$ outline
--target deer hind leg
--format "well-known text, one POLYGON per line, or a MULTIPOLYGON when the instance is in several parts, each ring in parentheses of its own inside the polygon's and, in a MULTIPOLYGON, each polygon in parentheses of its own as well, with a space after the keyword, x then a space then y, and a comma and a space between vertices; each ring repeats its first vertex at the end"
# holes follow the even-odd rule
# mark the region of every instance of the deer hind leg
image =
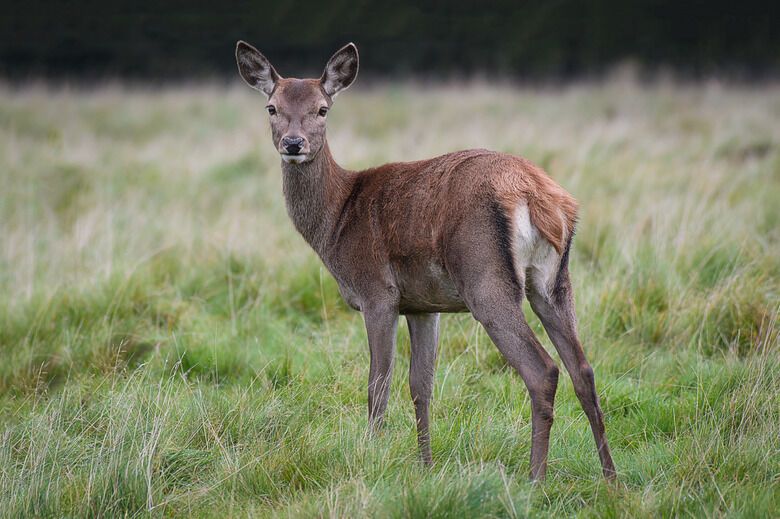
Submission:
POLYGON ((419 450, 422 461, 427 465, 432 465, 432 455, 430 443, 429 422, 429 407, 432 394, 438 338, 439 314, 406 315, 411 341, 411 355, 409 377, 411 397, 415 407, 419 450))
POLYGON ((539 342, 526 321, 522 311, 523 289, 516 277, 510 274, 510 269, 497 254, 493 259, 485 249, 470 260, 461 256, 453 269, 463 299, 476 320, 480 322, 509 365, 517 371, 525 384, 531 399, 531 480, 544 480, 547 468, 547 456, 553 419, 553 409, 558 381, 558 368, 539 342))
POLYGON ((532 440, 530 466, 530 476, 533 481, 545 479, 550 431, 553 423, 554 401, 558 378, 558 369, 554 362, 541 345, 524 318, 521 307, 522 291, 518 289, 513 295, 497 295, 494 290, 496 285, 499 285, 506 280, 498 280, 486 283, 490 285, 469 297, 470 308, 475 318, 483 325, 491 339, 509 364, 513 368, 519 373, 530 393, 532 412, 532 440))
POLYGON ((550 269, 543 266, 532 267, 529 286, 528 297, 533 310, 540 319, 572 379, 575 392, 590 423, 596 444, 604 475, 608 479, 614 479, 616 474, 606 437, 603 416, 596 389, 593 371, 586 358, 577 334, 573 294, 568 269, 568 247, 561 260, 555 255, 556 262, 559 267, 554 275, 550 276, 550 269))
POLYGON ((476 320, 481 323, 510 366, 520 374, 530 394, 532 411, 532 437, 530 475, 532 480, 545 479, 550 432, 553 421, 553 410, 558 378, 558 368, 530 329, 521 310, 524 293, 524 270, 516 270, 528 257, 512 254, 509 222, 501 211, 493 210, 466 221, 450 243, 447 268, 464 301, 476 320), (484 241, 474 244, 474 236, 483 236, 484 241), (493 234, 485 233, 486 226, 493 234))
POLYGON ((506 271, 490 273, 489 268, 484 269, 478 279, 464 284, 462 292, 467 305, 476 320, 480 322, 509 365, 519 373, 530 393, 532 412, 532 441, 530 465, 530 476, 532 480, 545 479, 550 432, 553 422, 553 410, 558 377, 558 368, 539 342, 526 322, 522 310, 523 289, 517 282, 508 282, 506 271))

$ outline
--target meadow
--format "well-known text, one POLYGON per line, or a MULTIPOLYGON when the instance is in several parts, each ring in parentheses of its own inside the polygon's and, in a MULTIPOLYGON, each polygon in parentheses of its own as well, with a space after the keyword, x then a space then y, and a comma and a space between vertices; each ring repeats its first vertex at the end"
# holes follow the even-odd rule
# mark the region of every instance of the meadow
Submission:
MULTIPOLYGON (((556 87, 468 84, 378 84, 354 88, 339 97, 327 123, 331 148, 343 167, 361 168, 392 160, 413 160, 463 148, 484 147, 519 154, 538 163, 580 200, 582 211, 571 259, 581 338, 594 369, 620 483, 612 487, 603 481, 591 433, 567 375, 561 372, 546 483, 529 484, 530 403, 524 386, 470 315, 444 315, 432 408, 433 468, 427 469, 417 461, 414 416, 408 390, 409 339, 402 319, 386 429, 375 439, 366 434, 368 354, 362 317, 342 303, 334 281, 288 221, 282 197, 279 158, 270 141, 263 97, 236 83, 152 87, 109 84, 86 89, 42 84, 0 85, 0 515, 4 517, 452 517, 779 516, 780 500, 780 83, 758 86, 660 81, 643 86, 628 77, 556 87)), ((548 351, 559 360, 527 303, 526 314, 548 351)))

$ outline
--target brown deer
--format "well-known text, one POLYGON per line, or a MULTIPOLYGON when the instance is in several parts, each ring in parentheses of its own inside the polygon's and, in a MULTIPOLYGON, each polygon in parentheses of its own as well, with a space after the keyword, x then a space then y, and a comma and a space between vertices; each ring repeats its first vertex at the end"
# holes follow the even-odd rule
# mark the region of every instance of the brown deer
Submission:
POLYGON ((241 77, 253 88, 266 95, 273 142, 280 154, 286 207, 296 229, 313 248, 336 280, 346 304, 363 313, 369 345, 368 417, 371 431, 381 427, 389 396, 398 316, 405 315, 411 339, 410 388, 416 415, 420 454, 425 464, 433 463, 428 428, 440 312, 469 312, 481 323, 510 366, 518 372, 528 388, 532 405, 532 443, 529 472, 534 481, 545 477, 549 439, 559 370, 531 330, 521 308, 526 294, 573 380, 573 386, 590 423, 605 477, 616 477, 607 441, 593 373, 578 339, 568 257, 577 217, 577 202, 538 167, 523 158, 480 149, 451 153, 427 160, 393 163, 357 172, 341 168, 333 158, 326 139, 326 120, 335 96, 353 83, 358 73, 358 51, 352 42, 333 54, 319 79, 282 78, 260 51, 240 40, 235 53, 241 77))

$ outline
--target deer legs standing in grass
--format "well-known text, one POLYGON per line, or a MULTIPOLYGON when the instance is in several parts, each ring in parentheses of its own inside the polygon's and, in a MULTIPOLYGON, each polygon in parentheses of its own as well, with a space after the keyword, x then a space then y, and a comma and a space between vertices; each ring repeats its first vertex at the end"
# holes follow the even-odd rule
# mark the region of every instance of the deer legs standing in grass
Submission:
MULTIPOLYGON (((424 463, 430 465, 432 460, 429 431, 429 407, 432 394, 438 335, 439 314, 415 314, 406 316, 411 342, 411 354, 409 374, 409 383, 411 396, 415 409, 420 455, 424 463)), ((388 401, 394 361, 396 331, 398 315, 394 309, 385 308, 384 311, 371 310, 364 313, 369 343, 370 361, 368 392, 368 407, 369 423, 372 431, 378 430, 382 425, 388 401)))
POLYGON ((396 345, 396 334, 398 315, 391 308, 383 307, 364 310, 364 317, 367 330, 370 358, 368 389, 368 407, 369 425, 373 431, 379 430, 383 423, 384 416, 388 402, 394 363, 394 356, 396 345))
POLYGON ((590 423, 605 477, 612 480, 616 475, 615 468, 607 442, 602 412, 595 384, 594 373, 585 356, 576 331, 576 318, 574 308, 573 294, 567 265, 559 272, 559 291, 551 298, 547 298, 533 290, 529 291, 529 301, 534 312, 540 319, 572 379, 575 392, 590 423))
POLYGON ((615 471, 609 451, 593 375, 577 337, 572 291, 568 270, 568 254, 577 218, 577 202, 540 168, 522 158, 480 149, 456 152, 421 161, 392 163, 362 171, 342 169, 331 156, 326 137, 326 118, 336 95, 350 86, 358 74, 358 52, 351 43, 332 56, 319 79, 282 78, 258 50, 241 41, 235 50, 240 74, 249 85, 266 95, 273 142, 280 155, 285 203, 293 224, 322 260, 336 280, 346 303, 364 314, 370 353, 368 392, 369 425, 373 431, 381 426, 387 405, 393 368, 398 315, 406 315, 411 340, 410 389, 415 409, 420 454, 425 464, 432 464, 429 411, 438 338, 440 312, 470 312, 480 322, 511 367, 520 374, 530 394, 532 413, 531 478, 544 478, 559 370, 526 323, 522 310, 522 298, 527 294, 572 378, 577 395, 590 422, 605 476, 613 479, 615 471))
POLYGON ((424 463, 428 465, 432 464, 432 455, 430 442, 429 421, 429 410, 433 387, 435 364, 438 342, 439 313, 421 314, 407 315, 411 346, 411 353, 409 375, 409 383, 411 396, 415 409, 420 455, 424 463))

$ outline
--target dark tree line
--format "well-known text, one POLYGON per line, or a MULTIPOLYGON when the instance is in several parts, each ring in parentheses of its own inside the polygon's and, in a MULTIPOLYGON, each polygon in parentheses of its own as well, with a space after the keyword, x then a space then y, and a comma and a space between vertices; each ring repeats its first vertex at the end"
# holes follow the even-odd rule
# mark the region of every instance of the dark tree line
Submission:
POLYGON ((234 1, 210 2, 182 1, 50 1, 4 2, 0 7, 0 74, 8 79, 35 76, 110 76, 171 79, 234 74, 233 50, 236 39, 245 39, 260 48, 286 75, 316 74, 331 52, 349 40, 357 43, 363 55, 362 72, 369 75, 440 74, 477 72, 515 77, 561 77, 598 72, 628 58, 648 67, 667 66, 689 75, 728 71, 741 74, 775 74, 780 68, 780 10, 777 2, 733 1, 606 0, 488 1, 379 2, 335 0, 330 2, 303 0, 265 2, 234 1))

